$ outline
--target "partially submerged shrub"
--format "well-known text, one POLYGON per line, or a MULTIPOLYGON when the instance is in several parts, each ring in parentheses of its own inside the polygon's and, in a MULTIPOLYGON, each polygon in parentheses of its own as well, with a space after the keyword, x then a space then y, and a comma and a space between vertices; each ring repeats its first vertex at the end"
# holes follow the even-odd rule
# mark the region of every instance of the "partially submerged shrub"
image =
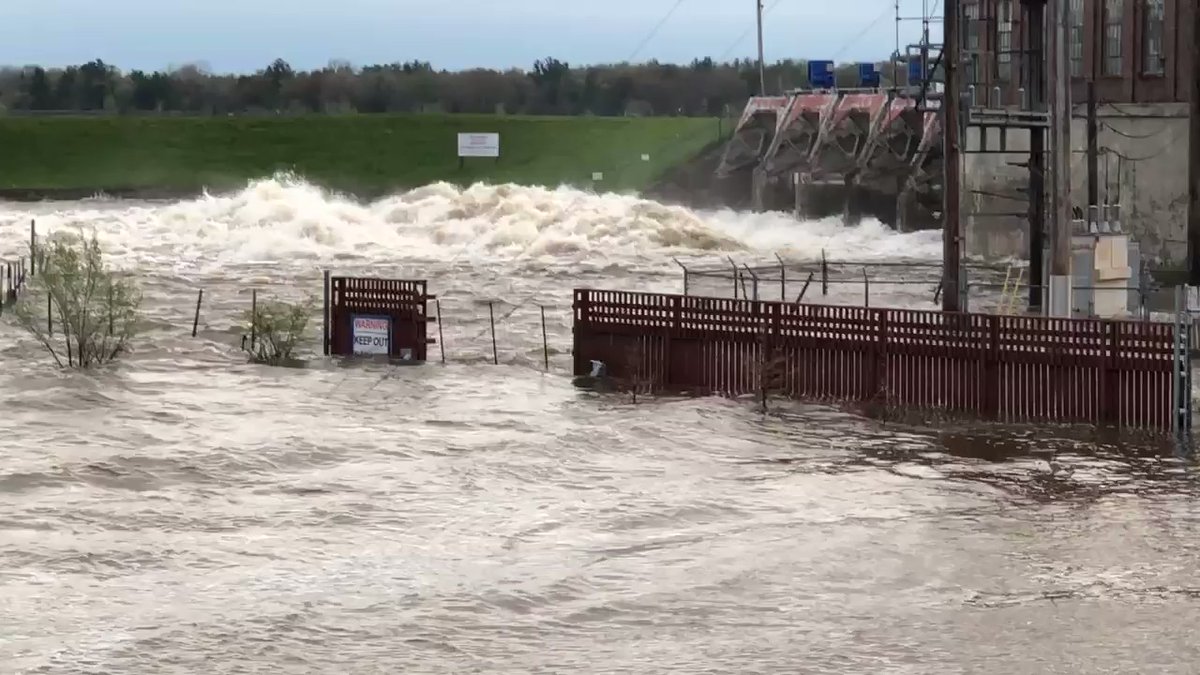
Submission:
POLYGON ((640 341, 629 346, 624 353, 622 372, 624 376, 614 379, 618 390, 630 393, 632 403, 637 403, 640 394, 652 395, 658 390, 660 383, 656 377, 651 362, 647 361, 647 351, 640 341))
POLYGON ((129 343, 136 333, 142 296, 135 283, 118 272, 105 266, 100 245, 94 233, 89 240, 82 237, 59 237, 44 244, 32 252, 37 274, 28 280, 28 290, 19 300, 14 312, 19 325, 32 335, 50 354, 60 367, 88 368, 110 362, 127 351, 129 343))
POLYGON ((281 301, 268 301, 258 303, 257 307, 247 311, 245 315, 245 329, 248 334, 243 336, 243 347, 249 354, 252 362, 269 365, 283 365, 294 363, 296 350, 304 343, 308 322, 316 310, 317 300, 311 296, 299 303, 289 303, 281 301))

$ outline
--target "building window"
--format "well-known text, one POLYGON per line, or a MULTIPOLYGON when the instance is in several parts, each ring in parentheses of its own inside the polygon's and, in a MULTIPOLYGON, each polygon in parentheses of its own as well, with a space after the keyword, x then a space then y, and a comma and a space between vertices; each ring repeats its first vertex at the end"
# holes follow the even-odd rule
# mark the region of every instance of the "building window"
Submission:
POLYGON ((1103 28, 1103 66, 1102 75, 1107 76, 1118 76, 1122 75, 1123 53, 1122 38, 1123 34, 1124 0, 1105 0, 1104 5, 1103 28))
POLYGON ((1163 42, 1165 5, 1164 0, 1144 0, 1144 10, 1142 27, 1143 35, 1142 73, 1146 75, 1163 75, 1165 70, 1163 42))
POLYGON ((997 80, 1001 82, 1010 82, 1012 73, 1012 54, 1013 4, 1012 0, 1000 0, 998 7, 998 12, 996 33, 997 37, 997 80))
POLYGON ((966 80, 968 84, 978 84, 980 75, 979 71, 980 25, 978 1, 968 0, 963 6, 965 30, 964 49, 968 58, 966 80))
POLYGON ((1070 24, 1069 43, 1070 72, 1072 77, 1081 78, 1084 73, 1084 39, 1085 25, 1084 0, 1070 0, 1068 11, 1070 24))

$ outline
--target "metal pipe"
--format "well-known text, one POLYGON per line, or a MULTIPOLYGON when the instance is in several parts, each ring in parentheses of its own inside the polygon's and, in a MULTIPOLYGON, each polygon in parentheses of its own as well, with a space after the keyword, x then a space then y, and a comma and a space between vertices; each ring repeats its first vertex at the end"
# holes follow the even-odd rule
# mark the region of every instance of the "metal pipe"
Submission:
POLYGON ((1050 119, 1051 173, 1051 193, 1052 215, 1050 221, 1051 242, 1049 310, 1051 316, 1069 317, 1072 307, 1070 281, 1071 269, 1070 248, 1072 219, 1071 210, 1070 157, 1071 153, 1070 136, 1071 114, 1069 63, 1068 50, 1069 18, 1065 0, 1048 2, 1046 9, 1050 41, 1049 77, 1051 109, 1050 119))
POLYGON ((800 304, 808 288, 814 277, 814 272, 809 272, 808 276, 803 286, 801 291, 796 300, 796 304, 800 304))
POLYGON ((496 341, 495 327, 494 310, 493 303, 489 301, 489 317, 491 332, 494 365, 498 365, 498 353, 496 341))
POLYGON ((759 96, 766 96, 765 75, 764 50, 763 33, 763 4, 762 0, 755 0, 756 8, 757 30, 758 54, 759 86, 759 96))
POLYGON ((1094 222, 1098 224, 1102 219, 1099 215, 1098 154, 1098 136, 1097 103, 1094 81, 1087 81, 1087 118, 1086 122, 1087 144, 1087 196, 1088 204, 1087 215, 1089 222, 1087 223, 1089 232, 1094 222))
POLYGON ((1189 272, 1189 283, 1193 286, 1200 286, 1200 8, 1194 2, 1180 4, 1180 7, 1188 6, 1191 15, 1192 33, 1190 42, 1191 66, 1189 105, 1189 186, 1188 195, 1187 228, 1189 272))
POLYGON ((192 331, 192 336, 194 339, 197 335, 199 318, 203 296, 203 289, 199 289, 197 298, 192 331))
POLYGON ((780 289, 781 293, 780 298, 782 302, 786 302, 786 266, 782 258, 776 252, 774 255, 779 262, 780 280, 780 289))
POLYGON ((549 369, 549 362, 548 341, 546 325, 545 308, 544 306, 540 306, 541 316, 541 322, 543 337, 544 367, 547 372, 549 369))
POLYGON ((961 85, 959 80, 960 52, 960 0, 946 0, 944 7, 944 34, 942 50, 945 79, 945 99, 942 110, 944 140, 943 157, 944 161, 943 178, 943 276, 947 285, 956 292, 945 292, 942 296, 942 310, 956 313, 960 308, 960 256, 961 235, 960 192, 961 168, 960 145, 961 123, 960 119, 961 85))
POLYGON ((331 272, 327 268, 323 273, 323 354, 328 357, 331 351, 330 336, 330 325, 331 309, 330 305, 331 287, 331 272))
POLYGON ((445 344, 443 330, 444 323, 440 305, 440 298, 435 298, 435 305, 437 312, 438 329, 440 354, 442 363, 445 364, 446 360, 445 353, 445 344))

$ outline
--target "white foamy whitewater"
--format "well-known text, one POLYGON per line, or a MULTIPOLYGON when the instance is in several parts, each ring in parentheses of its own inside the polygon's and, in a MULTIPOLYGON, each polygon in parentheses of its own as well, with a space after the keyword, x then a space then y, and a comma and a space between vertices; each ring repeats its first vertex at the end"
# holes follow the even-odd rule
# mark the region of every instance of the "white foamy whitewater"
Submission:
MULTIPOLYGON (((940 252, 937 232, 897 233, 873 219, 848 228, 836 219, 800 222, 782 213, 751 214, 726 211, 699 212, 633 196, 509 185, 474 185, 463 189, 442 182, 364 204, 285 176, 254 182, 240 192, 173 203, 128 202, 115 200, 0 206, 4 231, 20 233, 22 224, 35 217, 42 236, 80 228, 97 233, 106 252, 121 264, 175 267, 197 265, 208 270, 227 264, 263 263, 310 264, 343 260, 366 264, 455 260, 478 264, 517 263, 524 267, 578 265, 594 269, 609 266, 670 266, 672 257, 721 261, 730 256, 746 260, 779 256, 800 261, 819 258, 822 248, 833 259, 935 258, 940 252)), ((0 249, 8 254, 19 251, 25 239, 18 234, 0 240, 0 249)))

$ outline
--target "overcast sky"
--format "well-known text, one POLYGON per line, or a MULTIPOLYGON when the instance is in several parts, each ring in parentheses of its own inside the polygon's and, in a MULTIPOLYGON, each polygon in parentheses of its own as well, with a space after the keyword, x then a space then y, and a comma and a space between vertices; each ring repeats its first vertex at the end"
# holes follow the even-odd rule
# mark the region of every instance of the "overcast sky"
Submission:
MULTIPOLYGON (((152 69, 201 61, 217 72, 254 71, 279 56, 298 68, 322 67, 331 59, 345 59, 357 65, 420 59, 446 69, 528 67, 538 58, 550 56, 575 64, 656 59, 684 63, 696 57, 730 58, 755 55, 754 0, 315 0, 0 0, 0 64, 62 66, 99 58, 125 69, 152 69), (678 1, 680 5, 642 49, 640 45, 678 1)), ((769 61, 784 58, 834 58, 841 61, 884 59, 895 48, 894 0, 766 0, 765 54, 769 61)), ((918 22, 902 23, 902 42, 913 42, 920 31, 918 22)), ((901 0, 902 14, 920 15, 920 0, 901 0)))

